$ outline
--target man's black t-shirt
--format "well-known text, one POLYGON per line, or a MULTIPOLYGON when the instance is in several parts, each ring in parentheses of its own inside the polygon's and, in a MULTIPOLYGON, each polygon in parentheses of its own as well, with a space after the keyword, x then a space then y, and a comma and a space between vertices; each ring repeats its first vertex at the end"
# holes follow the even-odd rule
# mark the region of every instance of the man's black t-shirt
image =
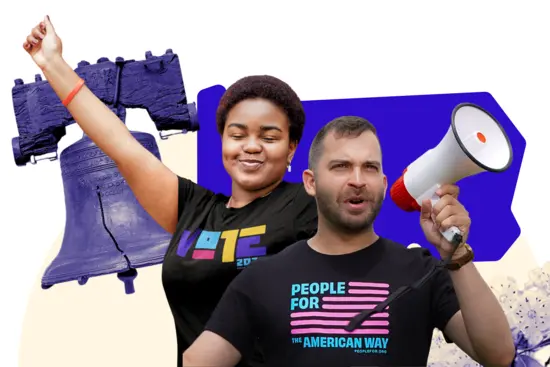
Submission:
POLYGON ((178 349, 178 367, 181 367, 182 354, 200 334, 227 287, 242 270, 259 258, 275 254, 301 239, 306 239, 314 236, 317 226, 317 212, 315 199, 306 193, 303 185, 283 182, 270 194, 254 201, 242 208, 226 208, 229 197, 209 191, 187 179, 179 177, 179 186, 178 225, 164 259, 162 278, 167 299, 175 320, 178 349))
POLYGON ((324 255, 312 250, 304 239, 275 256, 260 260, 244 271, 228 288, 206 328, 228 340, 246 357, 257 338, 265 356, 266 366, 278 367, 283 366, 426 366, 434 327, 443 330, 451 317, 460 309, 449 274, 442 270, 421 288, 407 294, 390 304, 385 312, 374 314, 352 333, 344 329, 352 317, 363 310, 373 308, 399 287, 410 284, 425 275, 438 261, 425 249, 410 249, 389 240, 381 238, 370 246, 354 253, 334 256, 324 255))

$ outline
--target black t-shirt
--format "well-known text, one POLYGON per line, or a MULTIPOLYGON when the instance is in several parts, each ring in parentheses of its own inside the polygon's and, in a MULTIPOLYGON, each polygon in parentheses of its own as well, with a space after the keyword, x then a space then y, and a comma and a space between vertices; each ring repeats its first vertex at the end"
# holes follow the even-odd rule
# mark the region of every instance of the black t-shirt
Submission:
POLYGON ((321 254, 311 249, 305 240, 291 246, 276 256, 260 260, 244 271, 228 288, 205 329, 221 336, 231 343, 245 356, 249 355, 254 342, 257 338, 265 356, 265 365, 270 367, 291 366, 426 366, 434 327, 443 330, 451 317, 460 309, 449 274, 446 270, 440 271, 420 289, 412 291, 390 304, 386 311, 374 314, 352 333, 344 330, 350 319, 362 310, 372 308, 401 286, 408 285, 425 275, 438 261, 425 249, 409 249, 392 241, 381 238, 370 246, 351 254, 333 256, 321 254))
POLYGON ((315 199, 307 194, 302 184, 282 182, 271 194, 258 199, 241 208, 226 208, 229 197, 221 194, 216 194, 180 176, 179 183, 178 225, 164 259, 162 278, 167 299, 175 320, 177 339, 178 367, 181 367, 181 355, 200 334, 227 287, 242 270, 259 258, 275 254, 301 239, 307 239, 315 234, 317 226, 317 212, 315 199))

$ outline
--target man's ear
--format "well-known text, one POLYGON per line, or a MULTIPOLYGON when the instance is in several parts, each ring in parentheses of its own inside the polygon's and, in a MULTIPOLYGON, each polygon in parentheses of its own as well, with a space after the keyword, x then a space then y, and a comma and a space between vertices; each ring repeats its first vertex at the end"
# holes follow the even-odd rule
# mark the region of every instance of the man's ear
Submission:
POLYGON ((383 198, 385 199, 387 191, 388 185, 387 177, 385 174, 383 178, 384 182, 384 196, 383 198))
POLYGON ((315 182, 315 178, 314 173, 312 170, 308 169, 303 172, 303 181, 304 187, 306 191, 310 196, 314 196, 316 195, 315 182))

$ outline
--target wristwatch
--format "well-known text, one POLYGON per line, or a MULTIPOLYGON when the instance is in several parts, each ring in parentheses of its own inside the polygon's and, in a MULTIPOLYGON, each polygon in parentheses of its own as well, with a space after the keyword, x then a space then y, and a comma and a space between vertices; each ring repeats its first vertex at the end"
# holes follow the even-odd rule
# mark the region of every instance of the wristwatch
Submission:
POLYGON ((472 249, 468 244, 464 243, 456 250, 462 252, 463 252, 461 256, 452 259, 451 261, 446 267, 448 270, 455 271, 459 269, 463 266, 470 262, 474 259, 474 254, 472 249))

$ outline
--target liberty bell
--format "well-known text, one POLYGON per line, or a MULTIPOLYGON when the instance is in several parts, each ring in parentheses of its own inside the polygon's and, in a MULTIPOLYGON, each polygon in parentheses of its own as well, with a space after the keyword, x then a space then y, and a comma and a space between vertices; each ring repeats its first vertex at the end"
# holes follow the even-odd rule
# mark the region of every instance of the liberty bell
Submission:
MULTIPOLYGON (((66 220, 63 239, 60 250, 43 275, 41 284, 43 289, 47 289, 58 283, 76 281, 83 286, 91 277, 117 273, 118 278, 124 282, 126 294, 134 293, 134 282, 138 268, 159 264, 163 261, 171 237, 141 206, 112 160, 84 134, 82 138, 62 151, 59 157, 65 198, 66 220)), ((126 118, 126 108, 145 108, 163 140, 174 134, 199 130, 199 125, 195 103, 187 103, 178 56, 169 49, 162 56, 154 56, 147 50, 145 60, 138 61, 132 60, 125 61, 119 56, 114 63, 102 56, 95 65, 82 60, 74 71, 84 80, 89 89, 125 122, 126 118)), ((19 166, 24 166, 29 162, 35 164, 41 160, 57 160, 57 143, 65 134, 65 128, 75 121, 55 94, 49 83, 37 75, 34 83, 25 84, 21 79, 17 79, 12 91, 15 115, 20 136, 12 140, 15 163, 19 166)), ((153 135, 142 132, 130 131, 134 138, 160 160, 159 150, 153 135)))
MULTIPOLYGON (((42 279, 42 287, 46 289, 57 283, 77 280, 82 286, 91 277, 114 273, 118 273, 118 278, 124 282, 127 295, 134 292, 133 281, 137 275, 137 268, 161 263, 171 238, 170 234, 160 227, 140 205, 112 160, 85 135, 81 139, 63 150, 60 155, 60 163, 62 174, 65 200, 66 222, 62 244, 59 253, 46 270, 42 279)), ((131 131, 131 134, 147 149, 160 160, 160 153, 154 137, 147 133, 131 131)), ((116 113, 124 122, 125 118, 125 107, 119 107, 116 113)))

